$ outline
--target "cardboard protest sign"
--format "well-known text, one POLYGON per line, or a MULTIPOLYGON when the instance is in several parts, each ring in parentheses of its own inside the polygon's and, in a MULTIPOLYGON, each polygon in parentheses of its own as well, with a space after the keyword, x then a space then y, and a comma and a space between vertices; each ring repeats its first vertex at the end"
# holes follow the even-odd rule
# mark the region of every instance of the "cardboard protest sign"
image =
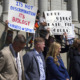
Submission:
POLYGON ((72 34, 72 26, 71 28, 72 24, 72 20, 71 11, 62 11, 56 10, 58 11, 45 11, 45 15, 48 28, 49 26, 50 28, 51 35, 52 34, 57 35, 61 35, 65 32, 68 34, 72 34))
POLYGON ((34 25, 37 11, 37 8, 28 4, 23 3, 18 1, 13 1, 15 0, 11 1, 13 0, 9 0, 9 5, 8 18, 9 23, 8 26, 13 29, 19 30, 27 32, 34 33, 34 25))

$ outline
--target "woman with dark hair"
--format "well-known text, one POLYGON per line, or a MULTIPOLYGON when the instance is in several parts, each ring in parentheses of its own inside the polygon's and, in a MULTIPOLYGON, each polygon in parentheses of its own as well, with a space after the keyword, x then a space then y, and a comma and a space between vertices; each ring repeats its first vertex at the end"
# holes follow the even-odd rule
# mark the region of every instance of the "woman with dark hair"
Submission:
POLYGON ((73 43, 73 44, 70 48, 68 52, 69 62, 68 60, 69 64, 68 62, 69 66, 68 64, 68 69, 70 77, 72 77, 72 80, 80 80, 80 39, 76 38, 73 43))
POLYGON ((67 71, 62 60, 60 56, 61 46, 59 43, 55 42, 53 42, 50 47, 46 58, 47 74, 47 80, 69 80, 69 76, 67 71))

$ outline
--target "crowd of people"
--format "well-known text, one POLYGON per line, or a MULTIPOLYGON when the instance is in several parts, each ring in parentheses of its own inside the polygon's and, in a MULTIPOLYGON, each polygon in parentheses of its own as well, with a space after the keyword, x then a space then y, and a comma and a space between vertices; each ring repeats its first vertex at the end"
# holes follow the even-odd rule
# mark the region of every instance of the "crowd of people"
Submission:
MULTIPOLYGON (((5 43, 3 44, 1 49, 0 52, 0 80, 70 80, 71 76, 72 78, 72 80, 80 80, 80 69, 79 71, 80 65, 80 60, 79 62, 80 54, 80 39, 76 38, 76 40, 75 38, 72 44, 69 44, 68 37, 67 39, 67 35, 65 32, 62 36, 60 35, 56 36, 56 37, 52 35, 51 37, 50 32, 50 31, 49 27, 46 27, 47 25, 44 13, 42 17, 40 17, 40 12, 38 9, 35 24, 35 28, 34 28, 36 32, 35 35, 34 42, 34 46, 33 50, 29 51, 23 55, 23 51, 22 51, 26 44, 26 38, 21 34, 16 35, 13 41, 13 32, 12 30, 10 31, 7 30, 8 26, 9 25, 6 25, 5 30, 2 35, 2 41, 3 43, 5 39, 5 43), (68 61, 68 65, 67 70, 65 67, 62 59, 60 55, 60 53, 65 53, 63 52, 67 52, 68 58, 67 63, 68 61), (65 37, 65 48, 62 48, 62 44, 61 44, 63 37, 64 35, 65 37), (61 38, 59 39, 55 38, 57 37, 61 38), (7 38, 3 38, 4 36, 7 38), (39 30, 39 34, 38 32, 39 30)), ((7 21, 6 23, 8 23, 7 21)))

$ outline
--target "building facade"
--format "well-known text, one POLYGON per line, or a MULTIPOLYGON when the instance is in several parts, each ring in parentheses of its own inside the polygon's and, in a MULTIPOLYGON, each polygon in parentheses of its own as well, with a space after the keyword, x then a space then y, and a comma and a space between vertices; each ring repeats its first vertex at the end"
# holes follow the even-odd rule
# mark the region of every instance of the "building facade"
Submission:
MULTIPOLYGON (((57 10, 67 10, 72 11, 72 19, 73 23, 75 26, 76 27, 80 27, 80 17, 79 13, 80 15, 80 9, 79 11, 80 7, 79 3, 80 5, 80 0, 16 0, 19 1, 35 6, 40 10, 40 11, 42 15, 43 11, 57 10)), ((4 28, 2 26, 2 22, 1 21, 5 22, 6 19, 7 21, 8 15, 8 10, 9 0, 0 0, 0 29, 1 27, 0 31, 0 35, 1 35, 4 28)))
MULTIPOLYGON (((43 11, 54 10, 68 10, 72 11, 72 19, 74 25, 75 23, 75 26, 78 26, 80 22, 80 14, 79 16, 80 12, 79 10, 80 8, 80 7, 79 3, 80 5, 80 0, 17 0, 19 1, 30 4, 31 5, 38 7, 38 8, 40 11, 42 15, 43 11)), ((2 12, 1 14, 0 12, 1 15, 0 16, 3 21, 5 21, 7 19, 8 9, 9 0, 0 0, 0 8, 2 12)))

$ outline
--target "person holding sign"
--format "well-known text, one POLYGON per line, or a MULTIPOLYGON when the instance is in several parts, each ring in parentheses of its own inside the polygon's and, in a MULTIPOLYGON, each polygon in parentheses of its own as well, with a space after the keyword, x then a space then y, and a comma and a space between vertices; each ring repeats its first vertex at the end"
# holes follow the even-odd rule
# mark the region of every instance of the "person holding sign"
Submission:
POLYGON ((38 28, 39 28, 39 21, 40 11, 38 9, 37 12, 35 23, 35 27, 38 28))
POLYGON ((35 37, 38 37, 39 35, 39 27, 40 21, 39 23, 40 11, 38 9, 37 12, 35 23, 35 29, 34 27, 35 33, 35 37))
POLYGON ((50 30, 51 29, 47 27, 47 25, 44 12, 43 11, 43 15, 44 16, 40 17, 40 24, 39 31, 40 37, 44 38, 45 39, 47 34, 48 34, 50 30))
POLYGON ((8 20, 6 20, 5 23, 5 29, 1 37, 1 49, 5 46, 7 46, 12 43, 13 35, 13 30, 8 30, 8 20))

